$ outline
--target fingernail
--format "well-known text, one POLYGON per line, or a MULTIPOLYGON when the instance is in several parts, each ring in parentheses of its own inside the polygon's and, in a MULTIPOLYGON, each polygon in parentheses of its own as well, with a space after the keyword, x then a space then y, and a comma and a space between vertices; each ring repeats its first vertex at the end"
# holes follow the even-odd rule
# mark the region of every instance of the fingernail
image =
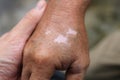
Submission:
POLYGON ((40 10, 44 7, 45 3, 45 0, 39 0, 39 1, 36 6, 36 8, 40 10))

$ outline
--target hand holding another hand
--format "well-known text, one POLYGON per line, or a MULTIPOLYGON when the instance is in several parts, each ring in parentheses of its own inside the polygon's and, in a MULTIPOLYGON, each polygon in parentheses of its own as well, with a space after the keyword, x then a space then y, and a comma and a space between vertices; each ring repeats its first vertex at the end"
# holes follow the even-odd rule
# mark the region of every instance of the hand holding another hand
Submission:
POLYGON ((17 80, 21 78, 20 73, 21 75, 21 71, 20 66, 22 66, 21 61, 22 63, 22 55, 23 49, 26 43, 26 42, 34 30, 36 26, 40 20, 40 18, 41 18, 46 7, 46 2, 42 1, 40 2, 39 2, 37 6, 29 12, 26 15, 12 30, 0 37, 0 80, 17 80))

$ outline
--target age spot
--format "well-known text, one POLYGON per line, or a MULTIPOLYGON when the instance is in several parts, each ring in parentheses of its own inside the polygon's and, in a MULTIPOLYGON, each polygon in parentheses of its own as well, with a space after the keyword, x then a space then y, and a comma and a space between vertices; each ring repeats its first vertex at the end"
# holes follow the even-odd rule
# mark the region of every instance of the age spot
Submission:
POLYGON ((55 40, 54 38, 54 42, 58 43, 62 43, 67 44, 68 42, 68 38, 60 34, 55 40))

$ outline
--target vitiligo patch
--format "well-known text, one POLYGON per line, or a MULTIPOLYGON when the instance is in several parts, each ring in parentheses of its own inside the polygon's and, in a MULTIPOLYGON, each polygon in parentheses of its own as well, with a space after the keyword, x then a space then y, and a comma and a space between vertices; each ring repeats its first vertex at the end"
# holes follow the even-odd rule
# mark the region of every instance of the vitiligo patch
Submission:
POLYGON ((54 41, 54 42, 58 43, 62 43, 67 44, 68 38, 60 34, 54 41))
POLYGON ((76 35, 78 33, 76 31, 70 28, 69 29, 67 33, 69 35, 76 35))
POLYGON ((45 34, 47 35, 51 33, 51 31, 46 31, 45 34))

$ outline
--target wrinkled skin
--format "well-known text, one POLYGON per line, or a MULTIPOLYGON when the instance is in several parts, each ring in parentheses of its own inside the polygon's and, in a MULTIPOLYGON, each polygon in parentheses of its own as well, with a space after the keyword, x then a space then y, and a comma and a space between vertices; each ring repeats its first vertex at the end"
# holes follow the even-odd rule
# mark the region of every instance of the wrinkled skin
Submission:
POLYGON ((49 80, 53 74, 55 70, 66 70, 66 79, 69 80, 83 80, 84 75, 89 64, 88 45, 87 39, 84 22, 84 18, 85 12, 89 2, 91 1, 87 0, 70 0, 72 1, 67 0, 62 0, 60 1, 56 0, 51 0, 48 2, 48 6, 39 24, 25 47, 24 51, 23 60, 23 65, 22 80, 49 80), (65 6, 64 2, 66 1, 67 4, 65 6), (73 5, 73 7, 70 6, 73 5))
POLYGON ((36 26, 40 20, 41 17, 46 7, 46 3, 45 2, 43 3, 39 2, 38 5, 29 12, 26 15, 14 28, 7 33, 1 36, 0 39, 0 80, 21 80, 20 77, 21 79, 20 73, 21 75, 21 69, 22 63, 21 65, 22 59, 22 53, 27 40, 28 40, 32 33, 36 27, 36 26))

